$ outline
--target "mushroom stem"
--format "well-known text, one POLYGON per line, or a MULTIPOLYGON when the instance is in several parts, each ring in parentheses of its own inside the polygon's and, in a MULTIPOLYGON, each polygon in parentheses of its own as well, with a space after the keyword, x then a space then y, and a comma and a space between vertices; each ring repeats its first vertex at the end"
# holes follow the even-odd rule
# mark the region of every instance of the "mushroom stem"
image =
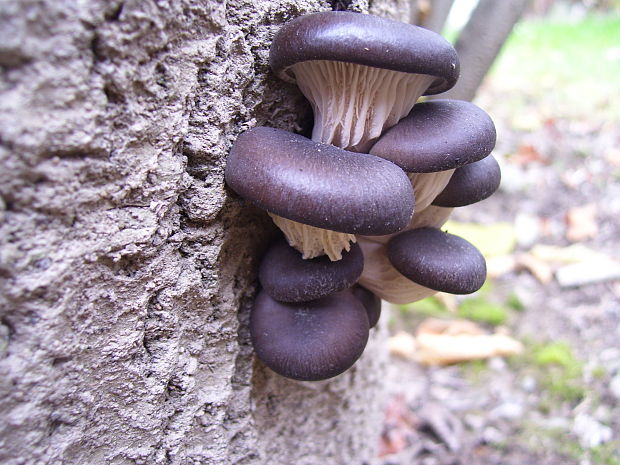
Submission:
POLYGON ((351 63, 323 60, 313 60, 297 63, 292 66, 298 85, 313 106, 315 121, 312 140, 332 144, 351 151, 367 152, 379 136, 409 113, 417 100, 428 88, 436 77, 428 75, 400 72, 351 63))
POLYGON ((408 173, 408 176, 411 182, 416 200, 416 210, 421 211, 427 208, 434 200, 445 188, 448 184, 455 170, 451 169, 449 170, 427 173, 408 173))
POLYGON ((273 221, 284 234, 290 246, 301 252, 304 259, 310 259, 324 255, 327 255, 331 261, 337 261, 342 259, 342 254, 343 250, 348 252, 351 247, 351 242, 355 243, 356 239, 355 235, 333 231, 315 227, 290 220, 274 214, 269 213, 273 221))

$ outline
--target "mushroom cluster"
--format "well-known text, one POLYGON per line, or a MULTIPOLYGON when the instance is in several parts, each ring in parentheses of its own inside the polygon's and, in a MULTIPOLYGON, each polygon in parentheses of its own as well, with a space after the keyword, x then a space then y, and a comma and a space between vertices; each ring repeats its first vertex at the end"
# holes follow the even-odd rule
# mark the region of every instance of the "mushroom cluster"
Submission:
POLYGON ((440 230, 454 208, 477 202, 491 195, 500 184, 499 166, 490 154, 495 144, 495 127, 486 113, 469 102, 449 100, 438 100, 416 103, 422 95, 438 94, 454 86, 459 74, 458 59, 453 47, 439 35, 419 27, 365 14, 346 12, 322 12, 299 17, 284 25, 275 36, 270 51, 271 68, 281 79, 296 83, 312 105, 315 122, 311 139, 275 128, 257 127, 242 134, 232 146, 224 176, 229 186, 246 200, 267 211, 285 236, 272 244, 261 261, 259 276, 261 287, 250 316, 251 337, 258 358, 278 374, 298 380, 319 380, 336 376, 352 366, 364 350, 370 330, 379 320, 382 299, 395 303, 413 302, 439 291, 461 294, 472 293, 481 287, 487 274, 485 260, 475 247, 463 239, 440 230))

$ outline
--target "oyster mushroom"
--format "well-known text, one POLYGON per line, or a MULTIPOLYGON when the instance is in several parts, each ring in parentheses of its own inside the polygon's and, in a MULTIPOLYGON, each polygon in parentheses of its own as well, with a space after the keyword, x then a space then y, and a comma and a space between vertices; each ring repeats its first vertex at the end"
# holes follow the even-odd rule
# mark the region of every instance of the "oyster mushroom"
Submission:
POLYGON ((355 151, 365 152, 383 131, 395 124, 408 113, 421 95, 441 93, 451 88, 459 76, 458 56, 452 45, 436 33, 416 26, 372 15, 347 12, 321 12, 296 18, 283 26, 274 37, 270 53, 271 67, 280 78, 289 82, 296 82, 313 106, 315 117, 313 139, 332 144, 355 151))
POLYGON ((435 198, 447 185, 455 169, 485 158, 493 150, 496 140, 496 132, 493 122, 485 112, 472 103, 456 100, 435 100, 417 104, 410 113, 397 124, 380 137, 370 150, 371 154, 390 160, 399 166, 408 173, 413 186, 416 198, 416 209, 422 210, 432 203, 435 198))
POLYGON ((351 291, 356 298, 363 304, 366 310, 370 328, 373 328, 377 324, 381 314, 381 299, 369 290, 358 284, 351 287, 351 291))
POLYGON ((342 259, 342 250, 350 250, 349 239, 342 247, 324 248, 319 235, 310 240, 296 230, 290 227, 292 223, 307 225, 328 234, 335 231, 355 240, 354 234, 375 235, 385 235, 404 229, 412 216, 414 204, 413 191, 405 173, 391 162, 371 155, 352 153, 331 145, 314 142, 302 136, 274 128, 258 127, 243 133, 234 144, 229 155, 225 172, 225 178, 228 185, 246 200, 269 212, 283 231, 292 247, 301 242, 316 245, 304 250, 304 258, 312 258, 326 253, 331 260, 342 259), (280 222, 279 218, 293 221, 280 222))
POLYGON ((498 163, 492 155, 489 155, 483 159, 460 168, 456 169, 447 185, 439 195, 433 200, 432 205, 443 207, 459 207, 474 204, 487 198, 493 194, 499 187, 501 180, 501 171, 498 163))
POLYGON ((391 239, 387 247, 388 258, 395 268, 407 278, 418 284, 434 290, 456 294, 468 294, 476 291, 482 286, 486 278, 486 263, 484 257, 474 246, 464 239, 433 228, 422 228, 404 232, 391 239))
MULTIPOLYGON (((421 95, 440 93, 452 87, 458 78, 459 69, 456 51, 444 38, 430 31, 414 26, 371 15, 346 12, 323 12, 299 17, 284 25, 275 36, 270 51, 270 64, 275 73, 285 81, 296 82, 313 107, 315 120, 312 139, 357 152, 366 152, 384 130, 392 126, 408 113, 421 95)), ((275 222, 284 230, 289 242, 306 256, 321 255, 329 250, 346 249, 353 237, 314 230, 304 225, 286 224, 290 221, 274 218, 275 222)))
POLYGON ((303 302, 317 299, 351 287, 358 281, 363 269, 363 258, 361 250, 357 244, 353 244, 349 252, 344 252, 341 260, 333 262, 325 256, 304 260, 299 253, 288 245, 285 240, 281 239, 274 242, 269 248, 262 259, 259 269, 259 280, 264 289, 273 298, 282 302, 303 302))
POLYGON ((366 345, 369 334, 369 324, 366 310, 361 302, 349 291, 342 291, 320 299, 302 303, 284 303, 276 301, 262 290, 257 296, 250 318, 250 329, 251 339, 257 356, 266 365, 280 375, 297 380, 314 381, 331 378, 349 369, 361 355, 366 345))

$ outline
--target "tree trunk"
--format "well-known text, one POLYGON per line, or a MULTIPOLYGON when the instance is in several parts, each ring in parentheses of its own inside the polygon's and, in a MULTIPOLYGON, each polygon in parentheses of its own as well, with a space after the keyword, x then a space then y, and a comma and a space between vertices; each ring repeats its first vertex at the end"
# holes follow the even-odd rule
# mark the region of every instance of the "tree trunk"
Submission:
POLYGON ((457 83, 451 90, 435 97, 468 100, 472 100, 512 29, 523 13, 529 0, 479 0, 468 22, 460 34, 455 47, 459 56, 461 68, 461 74, 457 83))
MULTIPOLYGON (((268 69, 268 50, 273 33, 286 21, 303 13, 330 8, 329 2, 316 0, 214 1, 171 0, 121 1, 26 0, 3 3, 0 13, 0 417, 0 463, 5 464, 354 464, 374 456, 382 419, 383 329, 374 330, 365 355, 351 370, 331 381, 301 384, 277 376, 254 360, 247 330, 248 313, 256 290, 256 264, 274 228, 265 213, 248 205, 224 186, 223 174, 227 153, 238 135, 252 126, 265 125, 301 131, 311 122, 310 109, 297 88, 279 81, 268 69)), ((407 20, 409 1, 373 1, 372 11, 407 20)), ((360 11, 368 8, 368 2, 353 2, 360 11)))
POLYGON ((454 2, 454 0, 432 0, 428 13, 423 17, 420 26, 438 33, 441 34, 451 9, 454 2))

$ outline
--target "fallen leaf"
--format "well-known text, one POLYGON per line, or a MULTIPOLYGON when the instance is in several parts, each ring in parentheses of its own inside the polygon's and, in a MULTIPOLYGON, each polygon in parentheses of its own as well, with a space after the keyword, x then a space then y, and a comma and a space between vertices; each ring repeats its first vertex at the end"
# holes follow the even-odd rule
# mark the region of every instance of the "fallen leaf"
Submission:
POLYGON ((404 358, 411 358, 415 355, 416 343, 414 336, 404 331, 399 331, 398 333, 388 339, 388 349, 390 354, 404 358))
POLYGON ((612 281, 620 279, 620 263, 610 259, 604 259, 606 260, 589 261, 565 265, 559 268, 555 274, 557 280, 561 287, 575 287, 600 282, 612 281))
POLYGON ((589 204, 583 206, 571 208, 566 215, 566 221, 567 225, 566 238, 572 242, 577 242, 593 238, 597 235, 599 230, 598 226, 597 217, 598 210, 596 204, 589 204))
POLYGON ((608 259, 607 255, 580 244, 574 244, 567 247, 539 244, 530 249, 529 253, 535 257, 546 262, 554 264, 565 264, 608 259))
POLYGON ((400 452, 411 444, 411 438, 415 435, 416 425, 417 424, 415 416, 409 407, 403 395, 400 394, 393 397, 388 404, 385 411, 385 419, 383 431, 381 437, 379 451, 379 457, 400 452))
POLYGON ((517 267, 529 271, 540 283, 547 285, 553 280, 553 267, 548 264, 549 263, 538 258, 534 255, 530 253, 524 253, 517 256, 516 261, 517 267))
POLYGON ((425 324, 421 324, 416 334, 416 347, 415 358, 418 362, 429 365, 442 365, 474 360, 486 359, 496 356, 507 356, 519 353, 523 350, 522 343, 504 334, 487 334, 477 325, 471 322, 462 320, 446 321, 436 320, 425 324), (443 326, 443 331, 439 331, 443 326))
POLYGON ((501 222, 490 224, 484 224, 468 223, 453 221, 449 221, 441 228, 450 233, 461 237, 467 240, 477 247, 485 257, 504 255, 511 253, 515 247, 516 243, 516 234, 513 224, 506 222, 501 222))
POLYGON ((530 144, 524 144, 518 147, 516 152, 509 157, 509 161, 518 165, 524 166, 534 162, 541 163, 547 163, 546 159, 540 152, 537 148, 530 144))

